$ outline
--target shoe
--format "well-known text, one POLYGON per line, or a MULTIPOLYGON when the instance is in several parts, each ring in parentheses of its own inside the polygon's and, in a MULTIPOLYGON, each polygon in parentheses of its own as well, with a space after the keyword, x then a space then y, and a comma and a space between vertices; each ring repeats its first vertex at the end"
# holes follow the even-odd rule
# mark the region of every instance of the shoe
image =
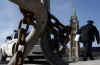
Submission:
POLYGON ((87 61, 87 59, 83 59, 83 61, 87 61))
POLYGON ((83 61, 87 61, 87 58, 83 58, 83 61))
POLYGON ((83 59, 83 61, 87 61, 87 59, 83 59))
POLYGON ((94 58, 90 58, 90 60, 96 60, 94 58))

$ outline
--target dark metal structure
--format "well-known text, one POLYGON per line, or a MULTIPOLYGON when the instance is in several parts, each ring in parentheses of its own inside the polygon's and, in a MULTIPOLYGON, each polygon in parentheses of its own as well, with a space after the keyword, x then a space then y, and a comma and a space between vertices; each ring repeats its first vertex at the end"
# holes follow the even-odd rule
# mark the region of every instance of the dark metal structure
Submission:
POLYGON ((53 41, 50 36, 52 33, 55 36, 57 36, 58 33, 56 32, 58 31, 53 29, 56 27, 56 29, 58 29, 58 30, 62 28, 64 27, 59 21, 57 18, 50 14, 49 7, 50 7, 49 4, 49 0, 43 0, 45 2, 42 2, 42 0, 11 0, 13 2, 18 5, 20 10, 24 17, 19 23, 18 30, 18 41, 15 47, 15 51, 13 56, 11 60, 8 64, 9 65, 23 65, 23 58, 25 55, 26 57, 28 53, 32 50, 31 46, 37 43, 38 39, 41 38, 41 47, 48 62, 52 65, 68 65, 68 62, 65 62, 61 56, 57 53, 54 51, 55 47, 52 47, 56 44, 58 44, 54 39, 58 37, 54 37, 53 41), (27 37, 25 36, 28 29, 29 28, 27 27, 31 25, 33 28, 31 32, 27 37), (21 26, 22 24, 26 24, 25 32, 21 32, 23 31, 21 26), (52 21, 53 19, 55 22, 54 24, 52 21), (34 29, 36 30, 33 30, 34 29))

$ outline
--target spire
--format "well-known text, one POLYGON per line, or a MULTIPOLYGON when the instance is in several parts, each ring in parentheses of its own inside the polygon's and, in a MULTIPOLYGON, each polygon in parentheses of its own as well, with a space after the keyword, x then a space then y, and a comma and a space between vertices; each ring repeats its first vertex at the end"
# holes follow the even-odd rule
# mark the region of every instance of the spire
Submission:
POLYGON ((76 9, 74 7, 72 10, 72 16, 76 16, 76 9))

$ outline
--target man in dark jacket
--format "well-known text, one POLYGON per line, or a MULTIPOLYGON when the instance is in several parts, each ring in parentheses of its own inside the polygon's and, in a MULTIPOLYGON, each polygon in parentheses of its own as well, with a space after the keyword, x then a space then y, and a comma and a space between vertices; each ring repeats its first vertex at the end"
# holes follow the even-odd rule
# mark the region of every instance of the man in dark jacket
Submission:
POLYGON ((92 24, 95 23, 91 20, 88 20, 88 24, 85 25, 81 27, 79 31, 80 35, 80 42, 82 42, 85 48, 84 55, 83 56, 83 60, 86 61, 88 57, 92 60, 94 60, 92 53, 92 41, 93 43, 96 37, 97 44, 98 43, 99 45, 100 40, 99 36, 99 32, 95 26, 92 24))

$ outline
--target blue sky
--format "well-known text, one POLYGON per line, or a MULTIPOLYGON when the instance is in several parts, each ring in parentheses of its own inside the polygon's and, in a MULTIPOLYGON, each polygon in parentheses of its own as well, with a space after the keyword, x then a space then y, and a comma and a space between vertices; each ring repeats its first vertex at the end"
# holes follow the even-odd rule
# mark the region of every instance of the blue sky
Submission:
MULTIPOLYGON (((75 8, 76 8, 79 21, 80 25, 81 26, 87 23, 86 21, 89 20, 93 20, 95 23, 94 24, 98 29, 100 33, 100 6, 99 8, 100 4, 100 0, 73 0, 76 1, 75 4, 75 8)), ((93 44, 94 46, 100 46, 100 44, 98 45, 97 45, 95 41, 93 44)))
POLYGON ((7 0, 0 0, 0 44, 3 43, 4 43, 5 39, 6 36, 11 35, 11 34, 15 28, 16 30, 17 28, 18 21, 22 18, 22 16, 19 11, 17 5, 16 5, 12 3, 7 0))
MULTIPOLYGON (((100 4, 100 0, 51 0, 51 11, 61 22, 62 23, 65 25, 68 25, 70 22, 70 17, 72 14, 72 9, 73 7, 76 8, 76 11, 80 25, 81 26, 87 23, 85 22, 88 20, 94 20, 95 22, 96 27, 97 25, 99 32, 100 30, 100 25, 99 27, 100 21, 99 23, 100 19, 100 6, 99 8, 100 4), (73 1, 73 6, 72 4, 73 1)), ((7 35, 11 35, 11 34, 15 28, 16 30, 17 28, 18 21, 22 18, 22 16, 19 10, 18 11, 18 6, 12 3, 7 0, 0 0, 0 44, 5 42, 4 41, 4 40, 7 35)))
POLYGON ((70 17, 72 14, 72 0, 51 0, 51 11, 61 22, 62 23, 65 25, 68 25, 69 23, 70 17))

